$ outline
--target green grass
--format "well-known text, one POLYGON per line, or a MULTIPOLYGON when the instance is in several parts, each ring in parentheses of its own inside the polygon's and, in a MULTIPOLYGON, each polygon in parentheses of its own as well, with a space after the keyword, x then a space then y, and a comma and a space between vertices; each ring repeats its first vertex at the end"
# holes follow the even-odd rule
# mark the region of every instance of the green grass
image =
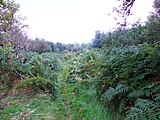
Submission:
POLYGON ((97 101, 96 95, 96 91, 94 89, 90 88, 88 89, 86 85, 84 85, 81 83, 79 82, 75 82, 77 83, 66 84, 65 87, 68 88, 64 90, 63 93, 65 97, 67 104, 68 102, 68 107, 70 115, 70 117, 74 120, 112 120, 117 119, 114 117, 118 117, 119 116, 114 116, 110 110, 106 107, 97 101))
POLYGON ((52 99, 49 95, 44 94, 40 94, 36 95, 31 98, 27 96, 16 98, 8 97, 3 100, 4 102, 2 103, 7 104, 8 104, 4 109, 0 111, 0 120, 17 120, 21 119, 28 120, 117 120, 118 116, 113 115, 111 111, 107 108, 97 101, 96 95, 96 91, 92 88, 88 89, 88 87, 79 82, 68 84, 64 82, 61 82, 61 86, 57 88, 59 88, 59 92, 58 97, 56 100, 52 99))
POLYGON ((9 116, 13 116, 18 113, 20 113, 18 112, 22 110, 20 109, 22 109, 20 105, 16 104, 17 105, 13 105, 7 108, 3 111, 0 111, 0 119, 3 120, 7 120, 9 116))
MULTIPOLYGON (((3 120, 13 119, 16 120, 22 119, 27 120, 25 119, 34 120, 66 120, 64 119, 66 116, 66 112, 62 103, 57 100, 53 100, 51 97, 45 94, 38 94, 40 95, 36 95, 31 98, 25 97, 24 97, 20 99, 19 98, 19 102, 12 105, 7 106, 7 107, 0 111, 0 119, 3 120)), ((13 100, 13 99, 9 102, 14 102, 16 99, 13 100)))

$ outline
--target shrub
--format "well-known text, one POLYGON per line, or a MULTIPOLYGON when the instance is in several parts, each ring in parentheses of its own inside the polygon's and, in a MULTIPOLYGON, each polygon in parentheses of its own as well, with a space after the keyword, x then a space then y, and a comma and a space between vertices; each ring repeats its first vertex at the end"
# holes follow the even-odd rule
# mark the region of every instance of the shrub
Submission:
POLYGON ((55 95, 55 91, 56 93, 54 82, 48 79, 42 77, 36 76, 38 77, 28 78, 27 78, 21 82, 21 83, 16 86, 16 89, 21 89, 19 88, 27 89, 27 93, 31 95, 38 93, 42 91, 43 92, 47 92, 53 95, 54 97, 55 95))
POLYGON ((160 78, 159 74, 160 68, 160 60, 159 62, 160 57, 159 52, 160 54, 160 47, 159 45, 155 46, 154 47, 150 45, 145 44, 137 47, 121 48, 113 48, 109 55, 106 55, 103 65, 104 70, 100 79, 96 81, 97 89, 101 91, 99 95, 103 97, 103 99, 107 101, 110 106, 112 106, 112 108, 117 109, 122 113, 127 111, 129 118, 134 114, 135 116, 134 117, 139 114, 144 116, 142 117, 145 117, 149 115, 144 114, 148 112, 154 116, 158 117, 160 112, 156 113, 159 108, 154 108, 153 107, 152 112, 148 110, 157 104, 156 100, 160 90, 159 83, 160 78), (143 107, 144 104, 144 109, 143 107))
POLYGON ((57 55, 50 53, 39 54, 37 53, 29 52, 26 54, 25 61, 22 63, 20 59, 14 58, 14 55, 12 54, 12 50, 10 46, 11 45, 6 46, 2 47, 0 47, 0 84, 1 82, 0 89, 3 90, 8 89, 12 89, 15 85, 13 84, 16 84, 16 81, 24 81, 21 83, 26 83, 23 85, 27 85, 27 81, 28 83, 31 81, 35 80, 36 84, 35 82, 36 85, 31 87, 35 87, 35 90, 37 87, 41 87, 43 89, 47 87, 51 91, 52 89, 52 92, 49 92, 53 94, 53 90, 55 94, 55 85, 57 78, 57 72, 61 70, 60 61, 57 55), (48 80, 52 82, 52 84, 48 84, 44 85, 46 80, 48 80), (38 84, 39 84, 39 86, 35 86, 38 84), (44 83, 43 81, 44 79, 44 83))

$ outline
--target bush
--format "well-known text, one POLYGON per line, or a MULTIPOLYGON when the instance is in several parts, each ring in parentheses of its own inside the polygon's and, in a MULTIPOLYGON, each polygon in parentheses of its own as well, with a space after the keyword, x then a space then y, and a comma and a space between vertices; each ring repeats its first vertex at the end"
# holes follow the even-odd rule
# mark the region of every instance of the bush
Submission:
POLYGON ((7 44, 6 45, 2 47, 0 45, 0 82, 1 88, 8 88, 12 86, 12 83, 15 76, 12 69, 10 65, 10 63, 12 59, 11 51, 12 51, 11 45, 9 43, 7 44))
MULTIPOLYGON (((47 84, 44 88, 48 86, 51 91, 51 87, 53 88, 54 92, 52 90, 51 94, 55 93, 55 85, 57 78, 57 72, 61 70, 59 56, 54 54, 55 53, 47 53, 41 54, 30 52, 27 53, 25 58, 24 62, 21 62, 21 60, 14 57, 14 55, 12 52, 12 50, 9 44, 3 47, 0 47, 0 84, 1 82, 0 88, 1 90, 12 89, 15 85, 17 81, 24 81, 21 83, 25 83, 35 80, 43 89, 44 84, 46 80, 45 79, 49 80, 53 84, 47 84), (44 83, 43 81, 44 79, 44 83)), ((35 90, 37 87, 38 86, 35 86, 35 90)))
POLYGON ((139 47, 119 48, 113 48, 110 52, 105 58, 102 66, 103 68, 102 74, 100 78, 95 81, 95 84, 97 88, 100 92, 99 96, 101 96, 107 103, 110 106, 115 109, 122 113, 128 111, 127 114, 127 118, 130 119, 132 115, 133 118, 138 117, 138 115, 140 115, 145 118, 146 117, 152 116, 153 117, 158 118, 160 114, 160 112, 157 113, 157 109, 159 112, 159 106, 156 105, 159 103, 157 96, 159 96, 160 86, 159 88, 160 81, 159 83, 160 78, 159 74, 160 68, 160 54, 159 56, 160 50, 160 46, 158 45, 153 47, 153 46, 145 44, 141 45, 137 46, 139 47))
POLYGON ((42 91, 43 92, 47 92, 55 96, 55 91, 56 93, 54 82, 48 79, 47 79, 37 76, 38 77, 28 78, 27 78, 21 82, 21 83, 16 86, 17 89, 22 89, 20 88, 27 89, 28 94, 33 95, 42 91))

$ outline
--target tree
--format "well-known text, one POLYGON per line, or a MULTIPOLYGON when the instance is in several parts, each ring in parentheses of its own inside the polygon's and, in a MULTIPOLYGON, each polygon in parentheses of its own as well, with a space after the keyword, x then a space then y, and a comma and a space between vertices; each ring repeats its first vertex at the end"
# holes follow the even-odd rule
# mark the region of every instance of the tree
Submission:
POLYGON ((48 44, 51 48, 53 53, 54 52, 57 52, 58 50, 58 48, 57 48, 55 43, 51 42, 48 42, 48 44))
POLYGON ((12 48, 16 56, 17 59, 18 57, 19 52, 26 51, 27 51, 29 39, 27 35, 23 30, 24 27, 26 27, 26 25, 24 25, 20 22, 22 19, 21 17, 17 16, 17 13, 19 9, 19 4, 16 4, 14 1, 10 0, 1 0, 0 3, 0 45, 3 45, 9 43, 12 45, 12 48))
POLYGON ((13 32, 17 32, 17 30, 19 30, 21 25, 19 21, 19 18, 16 17, 16 14, 19 9, 19 5, 17 4, 14 3, 16 2, 8 0, 6 1, 1 0, 0 5, 0 17, 1 15, 0 20, 0 38, 1 42, 6 43, 10 42, 10 39, 9 41, 8 37, 12 31, 13 34, 13 32))
POLYGON ((148 18, 148 20, 146 24, 146 29, 144 33, 144 36, 143 36, 146 42, 150 43, 151 44, 155 44, 155 43, 160 41, 160 33, 159 35, 160 31, 160 0, 155 0, 154 3, 153 8, 154 6, 155 12, 152 12, 148 18))
MULTIPOLYGON (((135 0, 116 0, 121 2, 119 6, 118 7, 114 7, 113 10, 114 12, 115 10, 118 14, 119 17, 120 15, 123 20, 121 23, 119 20, 117 24, 121 24, 119 25, 124 27, 128 24, 127 23, 126 21, 128 16, 131 15, 131 9, 133 6, 135 2, 135 0)), ((118 19, 117 17, 116 19, 118 19)))
POLYGON ((43 40, 45 39, 35 38, 37 39, 33 40, 30 41, 30 45, 28 46, 28 50, 33 52, 37 52, 41 54, 41 53, 45 52, 49 52, 53 50, 52 49, 48 44, 47 41, 43 40))
POLYGON ((102 46, 103 40, 105 36, 105 34, 100 32, 101 31, 96 31, 95 33, 95 37, 92 41, 92 46, 96 48, 101 48, 102 46))
POLYGON ((133 5, 135 1, 136 0, 123 0, 123 5, 121 10, 124 12, 122 12, 123 16, 128 15, 126 16, 130 15, 130 12, 133 5))
POLYGON ((65 49, 65 44, 58 42, 56 43, 56 47, 57 47, 59 51, 64 51, 65 49))
MULTIPOLYGON (((154 0, 154 4, 153 6, 155 10, 155 12, 152 12, 148 17, 148 21, 147 21, 145 26, 144 27, 140 27, 140 29, 138 31, 141 29, 142 30, 140 34, 138 35, 141 35, 141 41, 140 41, 137 43, 141 42, 139 43, 148 42, 150 44, 152 44, 159 43, 160 39, 160 34, 159 36, 160 28, 160 0, 154 0)), ((123 22, 125 23, 120 23, 121 26, 125 28, 127 24, 126 21, 127 18, 130 14, 131 9, 135 2, 135 0, 118 0, 122 2, 122 3, 119 7, 115 8, 115 11, 119 14, 121 14, 124 20, 123 22)), ((137 29, 136 32, 135 31, 133 32, 137 33, 137 29)), ((135 40, 137 40, 136 38, 135 40)), ((133 39, 132 40, 133 42, 133 39)))

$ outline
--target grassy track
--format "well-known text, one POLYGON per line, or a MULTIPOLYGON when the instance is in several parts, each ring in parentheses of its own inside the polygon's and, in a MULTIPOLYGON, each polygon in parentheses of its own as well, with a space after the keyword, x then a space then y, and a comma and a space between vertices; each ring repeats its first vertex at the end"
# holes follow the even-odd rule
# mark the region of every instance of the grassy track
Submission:
POLYGON ((90 88, 85 85, 87 84, 77 80, 76 82, 72 83, 67 83, 66 80, 70 73, 69 71, 72 66, 76 66, 74 61, 76 56, 73 53, 71 60, 66 61, 61 63, 63 68, 63 70, 58 74, 57 93, 57 99, 53 100, 50 96, 49 94, 38 94, 30 98, 29 96, 17 97, 19 96, 7 97, 5 99, 1 100, 1 104, 5 105, 4 106, 4 109, 0 110, 0 120, 112 120, 116 119, 107 108, 106 108, 97 101, 96 96, 96 91, 90 87, 90 88))

